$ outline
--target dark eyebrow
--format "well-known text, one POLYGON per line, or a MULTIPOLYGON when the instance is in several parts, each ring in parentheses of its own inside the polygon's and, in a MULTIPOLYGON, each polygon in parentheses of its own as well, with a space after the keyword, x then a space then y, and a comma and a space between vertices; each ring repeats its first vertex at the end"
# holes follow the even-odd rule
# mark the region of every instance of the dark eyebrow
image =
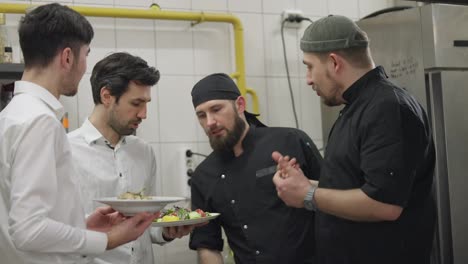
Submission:
POLYGON ((132 102, 150 102, 151 100, 152 99, 147 100, 140 98, 139 98, 132 99, 132 102))

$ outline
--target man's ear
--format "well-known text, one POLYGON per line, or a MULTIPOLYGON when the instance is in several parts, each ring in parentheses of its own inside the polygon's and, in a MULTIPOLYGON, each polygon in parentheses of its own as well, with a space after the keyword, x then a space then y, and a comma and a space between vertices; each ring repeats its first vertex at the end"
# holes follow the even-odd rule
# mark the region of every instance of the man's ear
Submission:
POLYGON ((104 106, 109 106, 111 104, 113 96, 111 95, 110 90, 106 87, 108 86, 103 86, 100 91, 100 95, 101 101, 104 106))
POLYGON ((243 96, 239 96, 236 100, 236 106, 238 113, 243 113, 246 109, 246 101, 244 97, 243 96))
POLYGON ((330 52, 328 59, 328 63, 329 71, 330 71, 335 75, 342 71, 344 62, 343 58, 337 54, 332 52, 331 54, 330 52))
POLYGON ((67 47, 60 52, 60 64, 62 68, 69 70, 71 70, 74 62, 74 56, 73 52, 71 48, 67 47))

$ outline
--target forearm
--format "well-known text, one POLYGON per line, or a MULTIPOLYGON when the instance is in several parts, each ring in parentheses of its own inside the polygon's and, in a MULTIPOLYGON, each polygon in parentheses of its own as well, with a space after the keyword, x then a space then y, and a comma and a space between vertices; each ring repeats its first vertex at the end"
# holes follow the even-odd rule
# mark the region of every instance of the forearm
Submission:
POLYGON ((222 256, 220 252, 216 250, 207 249, 203 248, 199 248, 198 251, 199 263, 202 264, 223 264, 223 260, 222 256))
POLYGON ((312 186, 318 187, 318 184, 319 182, 315 180, 309 180, 309 182, 310 182, 312 186))
POLYGON ((26 251, 49 253, 72 253, 95 254, 104 252, 107 241, 106 234, 72 227, 48 218, 39 219, 34 218, 29 222, 19 223, 11 226, 11 236, 16 248, 26 251))
POLYGON ((393 221, 398 218, 402 211, 402 207, 383 203, 375 200, 367 196, 361 189, 337 190, 322 188, 318 188, 315 192, 314 198, 318 209, 323 212, 339 217, 354 221, 366 221, 370 222, 383 221, 393 221))

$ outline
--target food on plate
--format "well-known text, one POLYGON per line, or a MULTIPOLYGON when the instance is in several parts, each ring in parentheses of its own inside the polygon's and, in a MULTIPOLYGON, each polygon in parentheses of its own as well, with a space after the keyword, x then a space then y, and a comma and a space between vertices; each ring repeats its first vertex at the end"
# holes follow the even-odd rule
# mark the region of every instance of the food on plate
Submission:
POLYGON ((168 222, 184 220, 195 219, 211 216, 209 215, 211 214, 200 209, 195 209, 197 210, 192 211, 189 209, 182 208, 177 206, 172 207, 174 208, 164 210, 162 211, 160 216, 154 221, 159 222, 168 222))
POLYGON ((147 200, 151 199, 151 196, 144 195, 144 189, 143 189, 139 192, 126 192, 121 194, 117 197, 118 199, 127 200, 147 200))

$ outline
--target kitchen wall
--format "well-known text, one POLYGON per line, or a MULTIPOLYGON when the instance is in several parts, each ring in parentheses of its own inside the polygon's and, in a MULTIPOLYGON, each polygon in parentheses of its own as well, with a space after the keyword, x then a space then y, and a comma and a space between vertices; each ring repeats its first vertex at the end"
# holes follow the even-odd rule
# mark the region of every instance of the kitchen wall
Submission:
MULTIPOLYGON (((124 51, 140 56, 161 71, 161 80, 152 90, 153 101, 148 105, 148 117, 136 134, 149 142, 156 152, 158 165, 158 178, 161 195, 189 195, 187 191, 183 154, 187 147, 197 152, 208 154, 210 149, 206 136, 197 123, 191 102, 190 91, 195 82, 209 74, 217 72, 231 72, 235 71, 232 30, 230 25, 221 23, 203 23, 192 27, 190 22, 103 18, 88 17, 95 30, 95 35, 88 60, 88 69, 82 80, 78 94, 73 97, 61 99, 70 115, 70 130, 77 128, 90 113, 93 105, 89 80, 91 71, 96 62, 111 52, 124 51)), ((244 36, 247 85, 256 91, 259 97, 261 120, 271 126, 295 126, 285 71, 280 32, 281 12, 286 9, 298 9, 313 20, 329 14, 345 15, 356 20, 378 10, 393 6, 394 0, 207 0, 159 0, 159 4, 163 10, 198 11, 222 13, 231 13, 239 17, 244 27, 244 36)), ((285 28, 286 49, 292 85, 300 127, 313 139, 320 149, 322 144, 321 121, 319 99, 305 81, 305 71, 298 42, 309 22, 303 22, 300 28, 285 28)), ((187 238, 162 246, 155 246, 158 263, 196 263, 196 253, 187 249, 187 238)), ((70 5, 115 7, 120 8, 148 8, 153 0, 65 0, 58 2, 70 5)), ((8 35, 13 49, 15 61, 19 61, 20 53, 16 28, 21 15, 7 14, 8 35)), ((41 4, 51 1, 0 1, 5 2, 41 4)))

